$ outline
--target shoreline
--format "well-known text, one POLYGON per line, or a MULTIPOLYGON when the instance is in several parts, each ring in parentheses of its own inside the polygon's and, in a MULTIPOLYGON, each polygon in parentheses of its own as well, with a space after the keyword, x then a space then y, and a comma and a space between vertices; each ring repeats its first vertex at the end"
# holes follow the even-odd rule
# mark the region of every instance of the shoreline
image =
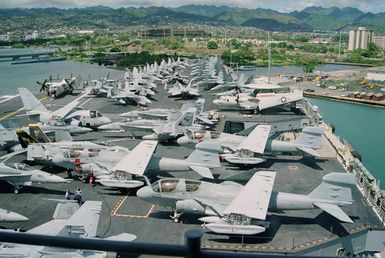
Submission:
POLYGON ((344 97, 333 95, 323 95, 314 93, 304 92, 303 93, 304 97, 315 98, 333 100, 348 103, 363 105, 379 108, 385 108, 385 102, 383 101, 375 101, 369 100, 359 99, 344 97))

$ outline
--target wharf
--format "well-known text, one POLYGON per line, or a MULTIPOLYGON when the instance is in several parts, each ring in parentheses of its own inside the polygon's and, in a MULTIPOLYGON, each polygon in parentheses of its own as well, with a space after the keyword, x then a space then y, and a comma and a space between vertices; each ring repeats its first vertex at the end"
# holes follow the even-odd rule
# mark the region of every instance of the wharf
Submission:
MULTIPOLYGON (((74 181, 68 184, 58 185, 42 184, 23 188, 19 194, 14 194, 10 185, 0 181, 0 207, 14 211, 29 217, 29 221, 21 223, 0 223, 0 227, 7 228, 19 228, 23 230, 28 230, 50 220, 57 203, 46 199, 63 199, 68 188, 73 194, 76 188, 80 187, 86 200, 103 200, 103 206, 98 231, 98 236, 105 237, 125 232, 137 235, 137 241, 142 242, 180 244, 184 241, 184 230, 193 228, 205 231, 202 241, 203 248, 215 248, 223 250, 232 250, 252 252, 296 253, 332 240, 340 240, 352 236, 357 232, 362 232, 368 229, 382 228, 382 223, 376 213, 370 208, 371 204, 363 195, 359 188, 353 190, 354 205, 341 208, 354 220, 354 224, 341 223, 331 216, 319 210, 299 211, 292 211, 283 213, 269 213, 267 220, 271 222, 271 227, 264 234, 249 237, 231 236, 208 233, 200 224, 197 216, 189 215, 183 215, 180 223, 176 224, 169 217, 171 210, 144 202, 135 196, 135 191, 124 192, 99 185, 85 184, 79 181, 74 181)), ((255 168, 249 170, 245 170, 223 163, 223 167, 213 170, 216 182, 221 182, 227 177, 242 173, 242 176, 249 176, 258 170, 270 169, 278 172, 273 190, 302 194, 308 194, 320 183, 323 176, 330 172, 346 172, 346 163, 343 167, 337 144, 327 135, 324 140, 325 146, 320 152, 323 157, 315 158, 280 155, 268 158, 266 162, 255 168)), ((97 109, 114 121, 120 120, 118 114, 136 109, 132 106, 122 106, 111 100, 100 98, 86 98, 82 100, 84 108, 97 109)), ((190 154, 191 150, 172 144, 163 145, 159 144, 155 153, 161 156, 177 158, 184 158, 190 154)), ((184 101, 173 100, 169 99, 161 86, 150 108, 179 108, 184 101)), ((13 98, 10 103, 0 103, 0 119, 21 106, 19 98, 13 98)), ((139 140, 117 134, 113 140, 115 144, 131 148, 138 144, 139 140)), ((148 174, 153 182, 156 178, 170 176, 200 179, 199 175, 193 172, 177 172, 158 175, 148 174)), ((74 138, 80 140, 108 141, 112 139, 106 137, 107 133, 91 132, 74 138)), ((66 178, 67 172, 57 167, 53 168, 45 167, 44 169, 66 178)), ((67 96, 53 101, 59 106, 74 100, 75 96, 67 96)), ((213 97, 204 92, 206 103, 205 110, 215 109, 212 103, 213 97)), ((277 115, 267 114, 254 115, 266 121, 275 120, 277 115)), ((302 117, 294 112, 285 110, 282 114, 282 119, 292 116, 302 117)), ((26 124, 26 117, 17 117, 16 122, 26 124)), ((323 253, 318 250, 318 255, 336 255, 329 253, 323 253)), ((49 102, 46 98, 44 104, 49 102)))
POLYGON ((328 94, 327 95, 323 94, 319 94, 315 93, 304 92, 304 96, 307 97, 313 98, 328 99, 345 102, 359 104, 363 105, 372 106, 378 107, 385 108, 385 101, 377 101, 361 99, 346 97, 336 95, 332 95, 328 94))

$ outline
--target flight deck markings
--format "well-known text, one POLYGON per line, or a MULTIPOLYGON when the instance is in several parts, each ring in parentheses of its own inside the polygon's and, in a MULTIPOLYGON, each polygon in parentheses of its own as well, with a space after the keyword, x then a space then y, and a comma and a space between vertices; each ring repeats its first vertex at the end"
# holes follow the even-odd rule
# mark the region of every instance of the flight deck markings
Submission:
MULTIPOLYGON (((25 109, 23 106, 22 108, 20 108, 15 111, 9 113, 1 117, 0 120, 1 121, 14 115, 25 109)), ((46 99, 49 97, 44 97, 39 100, 41 101, 46 99)), ((9 100, 8 98, 7 100, 9 100)))
POLYGON ((10 100, 12 99, 20 96, 20 94, 16 94, 18 95, 10 96, 9 96, 3 100, 0 101, 0 104, 10 100))
POLYGON ((125 196, 120 198, 119 198, 115 204, 113 209, 111 210, 110 215, 113 216, 131 218, 147 218, 151 213, 154 209, 155 207, 156 206, 152 205, 151 206, 145 215, 141 215, 125 214, 121 214, 117 213, 117 212, 122 205, 126 200, 128 197, 128 195, 125 196))

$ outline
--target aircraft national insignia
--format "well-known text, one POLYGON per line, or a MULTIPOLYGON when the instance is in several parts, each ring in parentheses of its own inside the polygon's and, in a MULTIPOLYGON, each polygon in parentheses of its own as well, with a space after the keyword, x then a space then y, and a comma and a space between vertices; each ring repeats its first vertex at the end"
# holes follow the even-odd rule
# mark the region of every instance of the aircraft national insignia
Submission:
POLYGON ((282 103, 285 103, 287 101, 286 97, 282 97, 281 100, 282 103))

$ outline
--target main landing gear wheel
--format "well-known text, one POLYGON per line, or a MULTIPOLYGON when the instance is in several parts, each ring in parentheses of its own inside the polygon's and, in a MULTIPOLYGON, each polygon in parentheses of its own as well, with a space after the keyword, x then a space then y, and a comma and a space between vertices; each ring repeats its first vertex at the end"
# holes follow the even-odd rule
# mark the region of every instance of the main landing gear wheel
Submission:
POLYGON ((173 215, 170 215, 170 217, 173 221, 175 223, 179 223, 180 217, 183 213, 177 213, 177 211, 175 210, 173 210, 173 215))
POLYGON ((16 195, 17 194, 19 193, 19 188, 14 188, 13 191, 16 195))

